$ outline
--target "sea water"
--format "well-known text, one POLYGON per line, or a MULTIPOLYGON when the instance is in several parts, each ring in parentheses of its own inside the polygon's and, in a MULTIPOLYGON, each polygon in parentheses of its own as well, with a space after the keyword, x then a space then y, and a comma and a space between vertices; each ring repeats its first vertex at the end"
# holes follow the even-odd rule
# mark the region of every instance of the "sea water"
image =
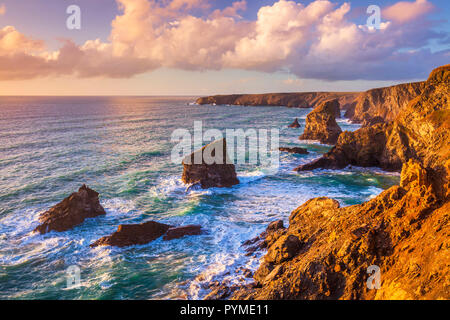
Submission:
MULTIPOLYGON (((332 147, 311 141, 299 141, 309 109, 298 109, 281 107, 203 106, 192 104, 194 97, 1 97, 0 102, 0 299, 199 299, 208 293, 207 282, 214 280, 244 283, 250 281, 236 270, 240 268, 255 270, 263 253, 249 258, 241 244, 262 232, 270 221, 281 219, 287 224, 290 212, 310 198, 324 196, 335 198, 344 206, 361 203, 375 196, 383 190, 398 182, 398 175, 386 173, 373 168, 352 168, 295 173, 292 169, 327 152, 332 147), (181 181, 182 165, 170 161, 171 150, 174 145, 170 138, 173 131, 180 128, 193 130, 194 121, 202 121, 204 128, 229 129, 280 129, 280 146, 304 146, 311 152, 306 155, 281 153, 279 172, 267 175, 258 165, 236 165, 241 183, 231 188, 187 191, 181 181), (33 233, 40 214, 79 188, 84 183, 99 192, 101 203, 107 212, 105 216, 88 219, 82 224, 66 232, 53 232, 43 235, 33 233), (189 236, 171 241, 156 240, 148 244, 123 248, 100 247, 93 249, 88 245, 101 237, 113 233, 119 224, 139 223, 152 220, 175 225, 200 224, 206 232, 199 236, 189 236), (68 267, 76 265, 80 271, 80 287, 67 287, 68 267), (296 129, 286 128, 297 116, 303 128, 296 129)), ((339 118, 338 123, 345 130, 355 130, 359 126, 339 118)))

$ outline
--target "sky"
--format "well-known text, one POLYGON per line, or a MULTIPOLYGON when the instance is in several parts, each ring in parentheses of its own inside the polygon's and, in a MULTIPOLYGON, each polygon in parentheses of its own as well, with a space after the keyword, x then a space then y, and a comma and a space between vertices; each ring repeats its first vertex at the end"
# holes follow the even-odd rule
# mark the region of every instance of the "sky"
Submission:
POLYGON ((433 68, 450 62, 450 0, 421 0, 399 1, 381 0, 359 1, 334 1, 240 0, 236 1, 204 0, 0 0, 0 95, 199 95, 241 93, 326 91, 359 91, 406 82, 424 80, 433 68), (80 29, 69 29, 66 22, 72 16, 65 11, 73 4, 80 8, 80 29), (380 7, 380 25, 376 27, 369 23, 367 9, 371 4, 380 7))

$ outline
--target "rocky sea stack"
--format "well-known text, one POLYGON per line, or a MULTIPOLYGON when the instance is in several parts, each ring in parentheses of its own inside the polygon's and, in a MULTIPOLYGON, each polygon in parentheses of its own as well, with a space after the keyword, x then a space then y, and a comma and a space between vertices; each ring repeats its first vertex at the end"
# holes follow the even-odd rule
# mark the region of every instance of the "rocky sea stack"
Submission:
POLYGON ((230 160, 227 154, 226 139, 221 139, 213 142, 194 152, 183 160, 183 168, 182 181, 186 184, 195 185, 195 184, 199 185, 204 189, 214 187, 230 187, 239 183, 236 173, 234 164, 230 160))
POLYGON ((292 128, 299 128, 300 126, 299 121, 298 123, 298 118, 294 118, 296 119, 287 127, 292 128))
POLYGON ((73 193, 68 197, 42 214, 39 218, 40 225, 34 230, 43 234, 52 231, 52 230, 60 232, 68 230, 82 223, 86 218, 90 218, 106 214, 104 209, 100 204, 99 199, 99 195, 100 194, 84 185, 77 192, 73 193))
POLYGON ((302 140, 318 140, 322 143, 329 144, 335 144, 342 130, 336 122, 336 118, 340 113, 339 101, 336 99, 322 103, 307 115, 304 133, 298 138, 302 140))
POLYGON ((141 224, 131 224, 119 225, 117 231, 110 235, 99 239, 90 245, 90 247, 105 246, 109 246, 124 247, 134 245, 143 245, 155 240, 163 236, 163 240, 171 240, 180 238, 187 235, 198 235, 202 233, 202 228, 198 225, 193 225, 177 227, 153 221, 149 221, 141 224))

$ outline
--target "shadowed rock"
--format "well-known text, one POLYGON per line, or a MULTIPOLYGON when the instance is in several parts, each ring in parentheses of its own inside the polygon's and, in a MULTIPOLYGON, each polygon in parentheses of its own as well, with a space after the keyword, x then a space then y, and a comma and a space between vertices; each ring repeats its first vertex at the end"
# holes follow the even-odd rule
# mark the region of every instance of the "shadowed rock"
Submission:
POLYGON ((322 143, 329 144, 335 144, 339 136, 342 131, 336 122, 336 117, 340 112, 339 104, 338 100, 331 100, 322 104, 309 113, 306 119, 306 123, 304 133, 298 138, 302 140, 318 140, 322 143))
POLYGON ((239 183, 236 173, 234 164, 232 164, 227 154, 225 138, 213 142, 194 152, 183 160, 183 164, 184 168, 182 176, 182 181, 186 184, 194 185, 195 184, 199 184, 204 189, 214 187, 230 187, 239 183))
POLYGON ((308 153, 307 149, 299 147, 280 147, 279 150, 283 152, 293 153, 298 154, 308 154, 308 153))
POLYGON ((47 211, 40 215, 39 220, 40 224, 34 231, 40 232, 42 234, 52 231, 52 230, 60 232, 68 230, 82 223, 86 218, 90 218, 106 214, 104 209, 100 204, 98 195, 100 194, 84 185, 77 192, 73 193, 62 201, 47 211))
POLYGON ((172 226, 165 224, 160 223, 153 221, 143 223, 139 224, 133 224, 119 225, 117 231, 112 234, 108 236, 103 237, 91 244, 90 247, 105 246, 112 246, 123 247, 133 245, 140 245, 148 243, 164 235, 172 226))
POLYGON ((287 127, 292 128, 299 128, 300 126, 299 121, 298 123, 298 118, 297 118, 292 122, 294 123, 292 123, 287 127))
POLYGON ((188 235, 198 235, 202 234, 202 229, 200 225, 186 225, 188 226, 175 227, 169 228, 163 238, 163 240, 169 240, 181 238, 188 235))

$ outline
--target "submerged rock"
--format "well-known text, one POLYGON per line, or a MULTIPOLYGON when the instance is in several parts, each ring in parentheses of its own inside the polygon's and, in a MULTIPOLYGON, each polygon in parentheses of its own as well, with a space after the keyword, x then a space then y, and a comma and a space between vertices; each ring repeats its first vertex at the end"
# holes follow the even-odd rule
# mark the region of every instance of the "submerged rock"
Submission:
POLYGON ((172 226, 165 224, 160 223, 153 221, 143 223, 139 224, 131 224, 119 225, 117 231, 112 234, 108 236, 103 237, 99 239, 90 245, 90 247, 105 246, 112 246, 123 247, 133 245, 140 245, 148 243, 164 235, 172 226))
POLYGON ((301 126, 298 121, 298 118, 294 118, 296 119, 287 127, 292 128, 299 128, 301 126))
POLYGON ((194 152, 183 160, 183 164, 184 168, 182 176, 182 181, 186 184, 194 185, 195 184, 199 184, 204 189, 214 187, 230 187, 239 183, 236 173, 234 164, 230 160, 227 154, 225 138, 213 142, 194 152))
POLYGON ((298 154, 308 154, 308 153, 307 149, 299 147, 280 147, 279 150, 283 152, 286 152, 298 154))
POLYGON ((188 226, 174 227, 168 229, 166 234, 163 236, 163 240, 170 240, 177 239, 183 237, 187 235, 198 235, 202 234, 202 227, 199 225, 186 225, 188 226))
POLYGON ((39 219, 40 225, 33 230, 39 232, 42 234, 52 231, 52 230, 60 232, 68 230, 82 223, 86 218, 90 218, 106 214, 104 209, 100 204, 99 199, 99 195, 100 194, 84 185, 77 192, 73 193, 62 201, 51 208, 47 211, 40 215, 39 219))
POLYGON ((329 144, 334 144, 337 142, 338 138, 342 131, 338 124, 336 122, 336 116, 340 113, 339 102, 338 100, 331 100, 322 104, 309 113, 306 119, 306 123, 304 133, 298 138, 302 140, 318 140, 322 143, 329 144))

